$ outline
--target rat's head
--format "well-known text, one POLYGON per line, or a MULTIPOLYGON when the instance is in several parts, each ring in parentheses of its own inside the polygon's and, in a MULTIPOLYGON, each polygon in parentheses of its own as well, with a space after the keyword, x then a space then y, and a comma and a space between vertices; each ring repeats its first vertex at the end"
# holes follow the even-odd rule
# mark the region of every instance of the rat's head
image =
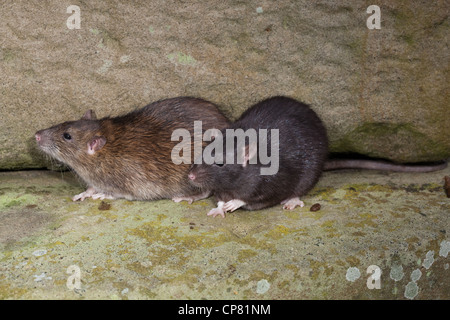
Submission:
POLYGON ((254 174, 255 171, 259 172, 258 166, 249 164, 254 162, 256 156, 256 148, 255 144, 250 144, 240 145, 235 143, 227 148, 226 138, 216 139, 203 150, 202 161, 195 161, 199 164, 193 164, 188 175, 191 183, 199 187, 215 190, 237 189, 249 176, 254 174))
POLYGON ((92 110, 88 110, 80 120, 65 122, 43 130, 36 132, 35 137, 38 145, 40 149, 50 156, 72 167, 80 163, 80 161, 89 161, 88 158, 96 154, 106 143, 106 139, 100 133, 100 126, 96 118, 95 114, 92 110))

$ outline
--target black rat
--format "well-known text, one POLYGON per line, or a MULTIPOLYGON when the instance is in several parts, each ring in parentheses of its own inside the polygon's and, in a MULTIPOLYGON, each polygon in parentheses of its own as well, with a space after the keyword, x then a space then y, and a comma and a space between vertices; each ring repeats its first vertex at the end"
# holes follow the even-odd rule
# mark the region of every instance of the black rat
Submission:
POLYGON ((194 186, 212 190, 218 202, 218 207, 211 210, 208 215, 224 217, 226 212, 231 212, 241 207, 250 210, 256 210, 272 206, 278 203, 283 204, 283 208, 291 210, 298 206, 304 205, 299 197, 304 196, 318 181, 323 170, 329 170, 349 168, 356 168, 414 172, 427 172, 446 168, 446 163, 426 166, 411 166, 371 160, 327 160, 328 152, 328 142, 326 129, 317 115, 308 105, 287 97, 279 97, 270 98, 260 102, 246 110, 239 119, 226 129, 215 135, 221 138, 220 142, 213 142, 222 144, 222 162, 194 164, 188 176, 194 186), (261 147, 270 149, 273 138, 278 138, 278 168, 276 174, 266 175, 261 175, 261 169, 268 166, 263 164, 260 151, 261 147), (258 138, 256 142, 239 146, 236 139, 232 150, 227 150, 227 137, 240 129, 244 131, 255 128, 258 138), (266 130, 267 140, 258 140, 262 130, 266 130), (278 130, 278 137, 268 133, 273 129, 278 130), (266 142, 264 146, 260 145, 261 141, 266 142), (239 156, 243 161, 238 164, 239 156), (227 159, 227 155, 234 153, 227 159))
POLYGON ((175 164, 171 158, 172 149, 179 142, 171 141, 172 132, 177 129, 186 129, 193 133, 194 121, 202 121, 203 130, 215 128, 222 129, 230 123, 214 104, 199 98, 179 97, 155 102, 122 116, 96 119, 95 113, 89 109, 80 120, 65 122, 44 130, 39 131, 34 135, 41 150, 72 168, 89 187, 86 191, 73 197, 73 201, 82 200, 89 197, 103 199, 125 198, 131 200, 151 200, 167 198, 177 201, 186 200, 190 202, 209 196, 210 190, 191 185, 187 178, 190 164, 175 164))
MULTIPOLYGON (((272 206, 278 203, 283 204, 285 209, 292 209, 303 204, 299 197, 305 195, 316 183, 321 175, 328 152, 328 143, 326 129, 314 111, 306 105, 293 99, 285 97, 274 97, 263 101, 246 110, 238 120, 222 132, 223 156, 224 164, 214 163, 210 165, 205 163, 193 165, 188 176, 194 186, 212 190, 218 202, 218 207, 210 211, 208 215, 223 215, 228 211, 233 211, 241 207, 245 209, 254 210, 272 206), (266 146, 270 149, 273 144, 278 150, 278 171, 274 174, 262 175, 261 170, 260 151, 262 147, 259 138, 262 129, 267 130, 266 146), (228 150, 226 140, 231 130, 240 129, 244 131, 255 128, 259 141, 239 146, 235 138, 234 150, 228 150), (279 147, 274 139, 272 129, 278 130, 279 147), (234 156, 231 164, 226 158, 230 151, 234 156), (244 155, 242 164, 237 163, 240 155, 244 155), (252 160, 256 160, 257 164, 251 164, 252 160)), ((267 154, 272 155, 273 150, 268 150, 267 154)))

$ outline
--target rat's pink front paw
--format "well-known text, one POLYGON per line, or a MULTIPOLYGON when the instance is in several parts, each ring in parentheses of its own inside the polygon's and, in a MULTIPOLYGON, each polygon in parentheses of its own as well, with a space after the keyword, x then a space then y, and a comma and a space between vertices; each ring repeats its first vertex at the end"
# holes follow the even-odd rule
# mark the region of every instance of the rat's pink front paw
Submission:
POLYGON ((114 200, 115 198, 112 196, 107 194, 101 193, 96 193, 92 195, 92 199, 96 200, 97 199, 103 200, 106 199, 114 200))
POLYGON ((228 201, 224 204, 223 208, 225 212, 232 212, 236 210, 246 204, 244 201, 236 199, 228 201))
POLYGON ((207 215, 210 216, 216 217, 217 215, 221 215, 223 219, 224 217, 225 219, 225 213, 222 208, 215 208, 211 210, 210 210, 207 215))
POLYGON ((196 195, 186 197, 182 196, 178 197, 173 197, 172 200, 177 203, 182 201, 186 201, 190 204, 191 204, 195 201, 207 198, 211 195, 211 191, 208 190, 196 195))
POLYGON ((111 195, 97 192, 93 187, 89 187, 86 191, 74 196, 72 199, 74 201, 79 201, 77 200, 83 201, 87 198, 92 197, 93 200, 98 199, 102 200, 107 199, 112 199, 110 200, 116 199, 111 195))
POLYGON ((72 201, 76 201, 81 200, 79 201, 84 201, 84 199, 91 197, 96 193, 96 191, 93 187, 89 187, 86 191, 74 196, 72 199, 72 201))
POLYGON ((194 200, 192 199, 194 198, 186 197, 173 197, 172 200, 173 201, 177 203, 181 202, 182 201, 186 201, 190 204, 192 204, 194 200))

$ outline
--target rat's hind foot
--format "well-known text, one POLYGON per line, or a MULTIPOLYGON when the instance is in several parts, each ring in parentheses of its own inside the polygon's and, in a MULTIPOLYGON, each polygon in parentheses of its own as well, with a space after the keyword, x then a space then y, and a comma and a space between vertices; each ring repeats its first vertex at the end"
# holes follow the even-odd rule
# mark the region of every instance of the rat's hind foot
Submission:
POLYGON ((190 204, 195 201, 207 198, 211 195, 211 192, 209 190, 200 194, 188 197, 173 197, 172 200, 177 203, 182 201, 186 201, 190 204))
POLYGON ((224 211, 227 212, 232 212, 246 204, 244 201, 236 199, 234 199, 225 203, 225 204, 223 207, 224 211))
POLYGON ((102 193, 97 192, 93 187, 89 187, 86 191, 74 196, 72 199, 74 201, 79 201, 77 200, 83 201, 87 198, 92 197, 92 199, 98 199, 102 200, 107 199, 115 199, 113 196, 102 193))
POLYGON ((283 209, 289 210, 293 210, 294 208, 298 206, 303 207, 304 205, 303 201, 300 200, 299 197, 297 197, 293 198, 287 199, 281 202, 282 206, 283 204, 283 209))

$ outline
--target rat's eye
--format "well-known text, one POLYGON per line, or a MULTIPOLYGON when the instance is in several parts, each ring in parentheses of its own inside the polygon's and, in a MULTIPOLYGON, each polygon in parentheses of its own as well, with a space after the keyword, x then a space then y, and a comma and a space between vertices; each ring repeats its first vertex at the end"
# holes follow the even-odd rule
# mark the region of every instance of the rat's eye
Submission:
POLYGON ((66 140, 71 140, 72 138, 70 134, 68 133, 63 133, 63 138, 66 140))

